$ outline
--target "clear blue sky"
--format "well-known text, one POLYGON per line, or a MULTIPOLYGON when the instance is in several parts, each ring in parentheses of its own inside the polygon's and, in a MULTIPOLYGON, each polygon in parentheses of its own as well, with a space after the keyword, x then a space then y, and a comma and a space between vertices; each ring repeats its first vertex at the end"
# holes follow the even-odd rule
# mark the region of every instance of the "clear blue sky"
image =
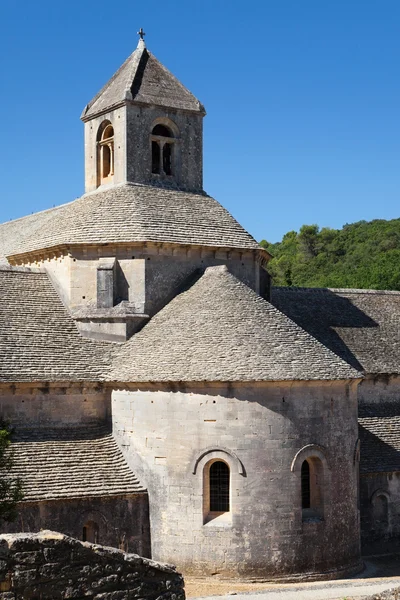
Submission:
POLYGON ((145 28, 147 47, 205 104, 208 114, 205 120, 204 168, 205 190, 219 200, 258 239, 279 240, 286 231, 311 223, 337 228, 350 221, 400 217, 400 116, 400 0, 234 0, 155 0, 151 2, 95 0, 1 0, 0 17, 3 32, 0 39, 2 139, 0 161, 2 171, 0 221, 4 221, 74 199, 83 193, 83 126, 78 117, 85 106, 137 45, 137 29, 145 28))

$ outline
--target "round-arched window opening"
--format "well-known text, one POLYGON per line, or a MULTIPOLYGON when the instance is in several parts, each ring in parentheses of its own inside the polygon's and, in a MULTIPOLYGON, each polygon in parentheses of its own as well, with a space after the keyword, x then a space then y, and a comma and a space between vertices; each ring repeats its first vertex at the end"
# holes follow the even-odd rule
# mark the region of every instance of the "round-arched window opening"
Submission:
POLYGON ((321 461, 318 457, 312 456, 303 461, 301 468, 301 497, 302 515, 303 521, 318 519, 322 519, 324 511, 324 474, 323 465, 321 461))
POLYGON ((174 137, 170 129, 165 126, 166 125, 159 124, 154 127, 152 131, 152 135, 172 138, 174 137))
POLYGON ((209 483, 210 505, 210 512, 229 512, 230 508, 230 472, 229 467, 224 461, 216 461, 211 464, 209 471, 209 483))
POLYGON ((161 177, 172 177, 175 173, 175 150, 176 138, 171 128, 166 125, 159 123, 154 126, 151 132, 151 165, 152 173, 161 177))
POLYGON ((97 137, 97 184, 100 185, 111 182, 114 174, 114 130, 112 124, 108 121, 104 121, 100 126, 98 130, 97 137))
POLYGON ((114 137, 114 131, 112 126, 111 124, 106 126, 101 136, 101 139, 102 141, 107 140, 114 137))

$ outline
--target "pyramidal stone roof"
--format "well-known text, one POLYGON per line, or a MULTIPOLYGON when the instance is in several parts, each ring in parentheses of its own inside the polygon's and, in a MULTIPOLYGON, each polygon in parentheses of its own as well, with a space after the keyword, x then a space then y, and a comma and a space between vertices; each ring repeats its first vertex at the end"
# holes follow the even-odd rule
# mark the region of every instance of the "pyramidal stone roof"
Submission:
POLYGON ((64 306, 45 272, 32 271, 7 267, 0 267, 0 357, 0 382, 38 382, 89 381, 94 382, 104 380, 110 359, 109 354, 113 347, 105 342, 89 340, 82 337, 68 312, 64 306))
POLYGON ((202 381, 262 381, 351 379, 361 377, 360 373, 347 364, 260 296, 236 278, 224 267, 209 267, 200 279, 187 291, 177 296, 115 354, 110 376, 112 380, 124 382, 202 381))
POLYGON ((204 108, 194 95, 181 84, 179 80, 158 61, 147 49, 144 43, 141 39, 137 48, 128 58, 115 74, 85 108, 82 114, 82 120, 86 120, 129 102, 167 107, 205 114, 204 108))
POLYGON ((42 429, 38 428, 20 429, 14 434, 11 447, 14 454, 12 476, 18 476, 23 480, 24 501, 33 501, 53 499, 105 496, 136 493, 146 491, 128 466, 112 435, 104 426, 87 426, 67 429, 42 429))
POLYGON ((181 244, 243 249, 256 249, 260 247, 255 239, 237 222, 227 210, 213 198, 205 194, 197 194, 137 184, 124 184, 82 196, 81 198, 57 208, 0 225, 0 250, 8 256, 33 252, 59 246, 78 244, 82 245, 112 243, 160 242, 181 244))

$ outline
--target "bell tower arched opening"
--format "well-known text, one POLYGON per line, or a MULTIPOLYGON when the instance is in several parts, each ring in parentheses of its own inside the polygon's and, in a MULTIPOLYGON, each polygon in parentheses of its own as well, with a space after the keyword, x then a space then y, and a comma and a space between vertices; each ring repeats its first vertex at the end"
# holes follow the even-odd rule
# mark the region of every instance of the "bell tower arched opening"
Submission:
POLYGON ((160 123, 153 127, 151 134, 152 169, 152 174, 162 177, 170 177, 175 175, 176 167, 174 163, 174 145, 176 140, 172 128, 160 123))
POLYGON ((99 127, 97 135, 97 185, 99 186, 113 181, 114 169, 114 130, 110 121, 104 121, 99 127))

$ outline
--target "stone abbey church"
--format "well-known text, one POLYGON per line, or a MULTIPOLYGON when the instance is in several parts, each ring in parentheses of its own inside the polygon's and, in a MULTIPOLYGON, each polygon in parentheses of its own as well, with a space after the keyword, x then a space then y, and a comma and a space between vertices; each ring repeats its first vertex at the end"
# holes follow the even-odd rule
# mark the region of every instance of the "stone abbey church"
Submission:
POLYGON ((13 445, 15 457, 14 472, 23 479, 25 494, 16 523, 2 525, 3 531, 36 531, 45 528, 176 564, 185 574, 270 578, 346 575, 361 569, 361 552, 386 552, 400 547, 400 292, 361 290, 273 288, 266 270, 269 255, 216 200, 202 190, 202 104, 148 51, 142 38, 136 50, 82 112, 85 131, 85 194, 76 201, 0 225, 0 415, 15 426, 13 445))

